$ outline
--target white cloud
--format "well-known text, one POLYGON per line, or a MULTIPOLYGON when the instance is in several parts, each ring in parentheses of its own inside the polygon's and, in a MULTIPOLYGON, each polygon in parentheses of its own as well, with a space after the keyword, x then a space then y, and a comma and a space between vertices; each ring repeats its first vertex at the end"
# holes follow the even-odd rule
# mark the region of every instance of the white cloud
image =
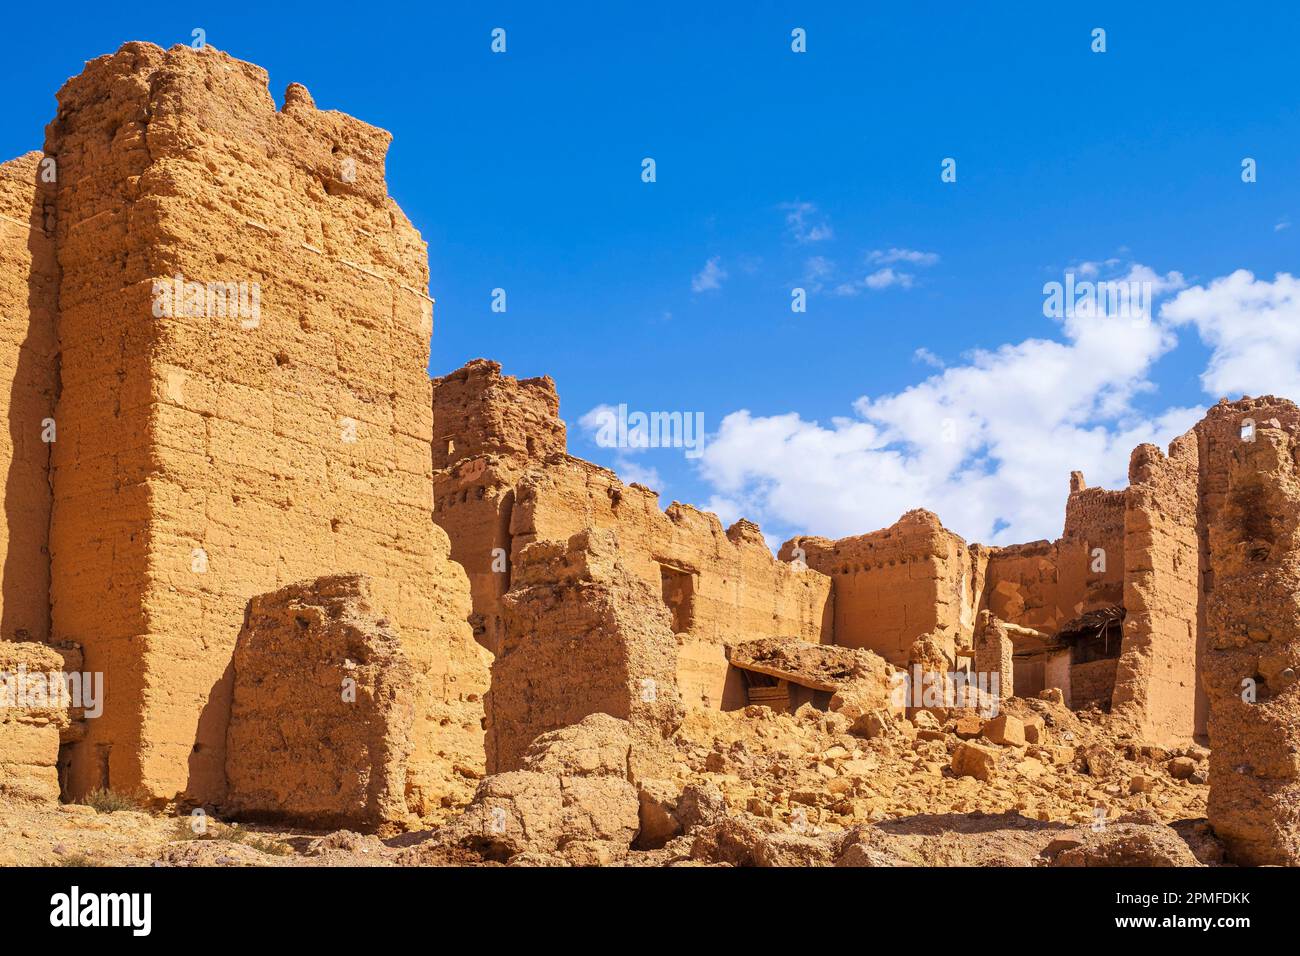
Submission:
POLYGON ((663 493, 665 485, 657 469, 645 466, 629 459, 620 457, 615 463, 614 469, 625 484, 638 483, 658 492, 663 493))
POLYGON ((911 274, 895 272, 891 267, 885 267, 867 276, 864 281, 866 287, 875 290, 879 290, 895 286, 907 289, 912 287, 915 278, 911 274))
MULTIPOLYGON (((1070 470, 1082 469, 1090 484, 1123 488, 1132 447, 1149 440, 1162 445, 1191 426, 1203 414, 1200 408, 1171 408, 1153 418, 1136 411, 1133 398, 1154 388, 1149 377, 1153 364, 1177 342, 1172 332, 1161 324, 1111 316, 1071 317, 1061 320, 1061 339, 1033 338, 970 354, 967 359, 897 393, 857 399, 854 417, 835 418, 825 425, 796 415, 755 416, 743 409, 726 416, 704 451, 700 474, 717 492, 710 506, 745 514, 778 527, 831 536, 862 533, 892 524, 907 509, 926 506, 968 539, 997 544, 1060 536, 1070 470)), ((1165 289, 1182 280, 1135 266, 1129 274, 1150 275, 1165 289)))
POLYGON ((1201 377, 1202 388, 1212 397, 1273 394, 1300 399, 1300 281, 1287 273, 1278 273, 1272 282, 1256 278, 1250 271, 1238 270, 1229 275, 1185 290, 1163 305, 1159 315, 1173 326, 1194 325, 1200 338, 1211 350, 1210 360, 1201 377))
POLYGON ((834 234, 829 223, 813 202, 785 202, 778 207, 786 212, 786 227, 797 243, 804 244, 832 239, 834 234))
POLYGON ((915 278, 913 274, 896 272, 892 267, 885 267, 868 275, 863 279, 840 283, 831 290, 834 295, 842 297, 852 297, 860 294, 867 289, 878 291, 892 287, 907 289, 913 288, 915 278))
POLYGON ((884 265, 902 262, 921 267, 934 265, 941 259, 937 253, 919 251, 903 248, 891 248, 887 250, 874 250, 867 255, 868 262, 884 265))
POLYGON ((699 292, 717 290, 721 287, 722 281, 728 278, 728 273, 720 266, 720 257, 715 256, 708 259, 703 269, 692 278, 691 287, 694 292, 699 292))
POLYGON ((915 350, 913 354, 914 359, 935 368, 944 368, 946 364, 941 358, 927 348, 921 347, 915 350))

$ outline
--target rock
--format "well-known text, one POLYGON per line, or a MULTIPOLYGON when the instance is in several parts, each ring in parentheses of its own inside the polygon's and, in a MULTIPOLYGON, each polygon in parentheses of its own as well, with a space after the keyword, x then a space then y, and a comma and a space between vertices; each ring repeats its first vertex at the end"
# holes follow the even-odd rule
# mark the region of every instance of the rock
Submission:
POLYGON ((311 841, 306 851, 306 856, 322 856, 332 852, 370 854, 378 855, 384 849, 384 844, 378 837, 346 830, 340 830, 311 841))
POLYGON ((611 776, 628 777, 628 757, 631 741, 628 722, 603 713, 595 713, 570 726, 539 735, 528 748, 523 759, 524 770, 564 777, 611 776))
POLYGON ((1019 762, 1014 765, 1014 769, 1016 773, 1031 780, 1036 780, 1048 771, 1041 761, 1034 759, 1028 759, 1019 762))
POLYGON ((683 832, 688 832, 694 828, 714 824, 727 816, 727 808, 725 798, 717 787, 707 783, 692 783, 683 788, 674 814, 683 832))
POLYGON ((1053 859, 1063 851, 1081 846, 1083 841, 1080 839, 1062 837, 1051 840, 1042 852, 1043 856, 1053 859))
POLYGON ((1020 719, 1008 714, 1002 714, 984 722, 981 732, 984 737, 994 743, 1009 746, 1024 746, 1026 742, 1024 726, 1020 719))
POLYGON ((758 842, 753 853, 754 865, 762 867, 788 867, 829 866, 834 862, 833 847, 830 838, 806 836, 794 833, 776 833, 764 835, 758 842))
POLYGON ((1154 789, 1154 781, 1151 777, 1143 775, 1136 775, 1130 779, 1129 786, 1129 794, 1147 793, 1154 789))
POLYGON ((1046 727, 1044 718, 1036 713, 1022 718, 1025 741, 1030 744, 1040 744, 1045 743, 1046 727))
POLYGON ((657 849, 682 832, 682 826, 675 814, 681 793, 672 781, 649 779, 638 782, 639 812, 639 822, 640 828, 636 843, 638 849, 657 849))
POLYGON ((1171 759, 1166 766, 1169 773, 1173 778, 1181 780, 1190 778, 1198 769, 1196 761, 1189 757, 1183 756, 1171 759))
POLYGON ((1107 776, 1117 768, 1120 758, 1111 747, 1103 744, 1092 744, 1083 749, 1082 754, 1083 767, 1089 775, 1100 778, 1107 776))
POLYGON ((939 730, 941 726, 940 722, 932 712, 928 710, 918 710, 911 715, 910 720, 919 731, 924 730, 939 730))
POLYGON ((1061 851, 1050 863, 1055 867, 1193 867, 1201 865, 1177 833, 1168 827, 1131 824, 1111 824, 1099 833, 1088 833, 1079 846, 1061 851))
POLYGON ((1062 689, 1053 687, 1039 692, 1038 699, 1059 705, 1064 706, 1064 695, 1062 689))
POLYGON ((955 724, 954 732, 961 740, 968 740, 978 737, 982 732, 984 721, 978 715, 968 714, 958 718, 955 724))
POLYGON ((690 859, 700 862, 738 866, 755 866, 757 847, 767 832, 754 823, 725 816, 715 822, 695 832, 689 851, 690 859))
POLYGON ((893 722, 892 718, 882 712, 870 712, 854 720, 850 728, 851 733, 869 739, 882 736, 890 732, 890 727, 893 722))
POLYGON ((953 753, 950 766, 956 776, 970 776, 985 782, 993 780, 997 774, 997 752, 991 748, 968 741, 961 743, 953 753))

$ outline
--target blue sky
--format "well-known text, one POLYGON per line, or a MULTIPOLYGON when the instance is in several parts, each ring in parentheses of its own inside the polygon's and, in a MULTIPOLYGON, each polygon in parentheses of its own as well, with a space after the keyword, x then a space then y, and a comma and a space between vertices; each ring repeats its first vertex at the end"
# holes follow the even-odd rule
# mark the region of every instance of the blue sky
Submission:
POLYGON ((1291 280, 1300 228, 1300 107, 1294 72, 1300 15, 1283 3, 1214 11, 1210 4, 735 4, 656 4, 275 5, 274 10, 140 3, 122 9, 15 6, 5 21, 0 155, 39 148, 58 86, 90 59, 133 39, 185 44, 200 26, 211 44, 268 69, 277 102, 289 82, 305 83, 321 108, 342 110, 390 130, 389 189, 428 241, 436 309, 431 372, 441 374, 478 355, 498 359, 510 374, 555 377, 575 453, 651 481, 664 495, 759 520, 773 545, 793 533, 852 534, 887 525, 908 507, 927 506, 966 537, 1001 543, 1059 534, 1069 469, 1082 468, 1091 483, 1121 485, 1133 443, 1168 440, 1222 394, 1300 393, 1300 296, 1291 280), (703 412, 708 436, 704 455, 600 448, 579 420, 594 408, 623 403, 633 410, 703 412), (1075 275, 1150 281, 1158 296, 1147 322, 1053 320, 1043 314, 1043 284, 1075 275), (807 312, 790 311, 793 288, 808 291, 807 312), (506 29, 506 54, 489 50, 494 27, 506 29), (957 160, 957 182, 940 181, 943 158, 957 160), (655 158, 657 182, 641 182, 642 158, 655 158), (807 53, 791 51, 793 28, 807 30, 807 53), (507 290, 507 312, 491 311, 493 288, 507 290), (1257 160, 1257 182, 1242 182, 1243 158, 1257 160), (1106 52, 1091 52, 1095 27, 1106 29, 1106 52))

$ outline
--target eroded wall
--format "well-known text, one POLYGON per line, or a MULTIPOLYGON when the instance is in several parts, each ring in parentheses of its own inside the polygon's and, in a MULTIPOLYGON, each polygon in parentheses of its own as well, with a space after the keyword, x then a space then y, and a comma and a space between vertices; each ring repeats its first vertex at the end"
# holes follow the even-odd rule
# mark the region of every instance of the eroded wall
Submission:
MULTIPOLYGON (((1217 519, 1226 497, 1230 464, 1238 444, 1260 427, 1274 421, 1287 428, 1300 427, 1300 409, 1289 399, 1267 396, 1258 398, 1244 398, 1234 402, 1223 399, 1207 410, 1206 414, 1194 427, 1198 445, 1199 470, 1198 475, 1198 533, 1200 549, 1201 596, 1198 612, 1198 669, 1203 666, 1208 630, 1206 615, 1209 604, 1213 602, 1216 576, 1215 561, 1210 548, 1210 527, 1217 519)), ((1209 703, 1203 681, 1199 681, 1197 689, 1195 722, 1198 737, 1208 736, 1209 703)))
POLYGON ((525 547, 536 541, 564 541, 588 528, 616 532, 622 566, 678 609, 671 626, 681 635, 678 678, 683 698, 693 705, 715 708, 743 705, 742 687, 725 663, 725 643, 783 635, 813 641, 829 640, 830 584, 825 575, 776 560, 755 524, 741 520, 725 530, 716 516, 676 502, 663 511, 657 493, 639 484, 624 485, 612 471, 566 454, 554 386, 549 379, 517 380, 500 374, 500 364, 478 360, 434 382, 436 452, 449 446, 467 451, 469 457, 443 463, 434 476, 435 519, 452 537, 454 558, 466 567, 473 587, 476 628, 481 643, 496 652, 506 639, 501 600, 511 586, 514 564, 525 547))
POLYGON ((57 169, 42 165, 43 154, 34 152, 0 165, 0 407, 5 421, 0 429, 0 471, 3 475, 3 519, 0 523, 0 640, 41 642, 49 639, 49 563, 48 542, 51 502, 49 471, 51 440, 58 438, 53 420, 57 373, 55 326, 58 276, 53 243, 52 188, 57 169))
POLYGON ((1300 489, 1300 429, 1294 405, 1273 401, 1274 408, 1246 403, 1213 409, 1203 433, 1209 439, 1209 468, 1203 473, 1212 487, 1207 529, 1210 580, 1204 604, 1205 636, 1201 676, 1209 699, 1210 789, 1207 814, 1217 836, 1225 842, 1232 862, 1249 865, 1300 865, 1300 712, 1300 489), (1241 438, 1240 419, 1259 415, 1248 441, 1241 438))
POLYGON ((925 634, 944 634, 945 650, 952 658, 957 647, 970 647, 979 595, 983 587, 984 555, 980 547, 970 548, 962 538, 944 528, 935 514, 922 510, 907 512, 891 527, 863 535, 835 540, 816 537, 797 537, 783 544, 780 554, 786 562, 802 557, 809 567, 826 575, 834 582, 833 623, 825 640, 844 646, 872 650, 896 666, 907 666, 912 643, 925 634))
POLYGON ((1116 712, 1128 713, 1144 739, 1164 745, 1189 744, 1195 733, 1198 610, 1201 580, 1197 514, 1199 458, 1196 437, 1190 432, 1171 443, 1167 457, 1156 445, 1142 444, 1132 452, 1126 496, 1123 606, 1126 610, 1121 654, 1116 670, 1112 706, 1116 712))
POLYGON ((623 565, 619 535, 607 529, 579 532, 566 541, 543 540, 529 545, 518 555, 516 582, 502 604, 506 621, 505 642, 493 664, 487 728, 489 772, 518 769, 531 742, 540 734, 573 724, 592 713, 602 713, 627 720, 661 738, 679 723, 683 704, 676 678, 677 641, 671 629, 671 615, 656 591, 623 565))
POLYGON ((226 762, 227 793, 222 810, 240 818, 280 820, 318 829, 370 829, 412 822, 406 798, 418 693, 413 669, 401 635, 372 593, 372 582, 363 575, 336 575, 293 585, 252 599, 233 656, 234 680, 226 762), (296 701, 286 700, 285 687, 298 688, 296 701))
POLYGON ((432 313, 423 243, 386 191, 383 166, 390 134, 340 113, 318 111, 302 86, 291 86, 277 112, 263 70, 214 50, 133 43, 93 62, 59 92, 59 115, 47 130, 47 151, 59 160, 58 222, 63 378, 54 461, 53 618, 55 635, 84 642, 88 666, 106 672, 107 711, 73 755, 72 788, 77 793, 102 784, 207 803, 223 793, 231 656, 249 598, 293 582, 347 570, 371 574, 379 601, 391 609, 427 696, 419 705, 414 804, 432 804, 469 785, 454 765, 481 765, 481 696, 486 688, 486 660, 470 637, 465 577, 448 559, 445 534, 429 522, 432 435, 427 366, 432 313), (156 315, 158 285, 176 276, 195 283, 246 283, 259 290, 258 310, 214 312, 209 300, 193 315, 178 303, 156 315))
POLYGON ((1041 541, 990 549, 982 603, 999 619, 1052 634, 1073 617, 1106 605, 1123 603, 1125 492, 1086 487, 1082 474, 1076 471, 1071 477, 1062 536, 1055 541, 1041 541))

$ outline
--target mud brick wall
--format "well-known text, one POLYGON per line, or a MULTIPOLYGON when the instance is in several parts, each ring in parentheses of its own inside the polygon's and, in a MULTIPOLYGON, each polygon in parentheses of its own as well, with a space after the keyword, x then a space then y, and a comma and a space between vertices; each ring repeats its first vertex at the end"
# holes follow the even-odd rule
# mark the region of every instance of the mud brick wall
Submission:
POLYGON ((621 541, 615 533, 607 530, 576 533, 567 542, 541 541, 528 546, 518 557, 516 583, 505 599, 506 641, 494 661, 487 713, 488 766, 491 773, 520 768, 527 746, 541 733, 570 725, 595 712, 628 719, 663 738, 679 724, 683 705, 676 681, 677 642, 670 627, 670 614, 656 590, 622 566, 621 541))
POLYGON ((501 363, 476 358, 457 370, 434 381, 432 405, 436 424, 433 463, 435 469, 445 468, 463 459, 492 454, 535 460, 566 451, 566 426, 559 416, 559 397, 553 380, 548 376, 521 380, 511 376, 501 376, 501 363))
POLYGON ((1111 705, 1116 678, 1117 660, 1112 658, 1071 665, 1069 669, 1069 706, 1077 710, 1096 704, 1106 709, 1111 705))
POLYGON ((1124 608, 1123 638, 1112 703, 1116 713, 1129 713, 1144 740, 1165 745, 1190 744, 1195 732, 1198 609, 1201 577, 1197 518, 1199 457, 1195 434, 1189 433, 1170 443, 1168 457, 1155 445, 1143 444, 1131 454, 1125 514, 1124 608))
MULTIPOLYGON (((69 669, 61 652, 46 645, 30 642, 0 641, 0 673, 6 683, 0 690, 0 795, 53 803, 59 799, 60 791, 58 765, 61 742, 69 738, 73 723, 67 701, 36 697, 21 688, 20 667, 26 674, 45 678, 51 674, 61 674, 69 669)), ((48 679, 42 687, 48 690, 48 679)))
POLYGON ((997 618, 1045 632, 1054 632, 1069 616, 1062 611, 1059 599, 1059 551, 1055 542, 1040 541, 990 549, 981 604, 997 618))
MULTIPOLYGON (((1198 613, 1198 661, 1204 662, 1207 645, 1206 613, 1208 604, 1213 601, 1216 575, 1215 561, 1210 552, 1210 527, 1216 521, 1226 499, 1230 465, 1247 423, 1254 423, 1256 429, 1274 421, 1286 428, 1300 427, 1300 408, 1287 399, 1267 396, 1258 398, 1245 398, 1235 402, 1222 399, 1193 427, 1198 442, 1199 478, 1198 530, 1200 547, 1201 597, 1198 613)), ((1199 681, 1196 702, 1196 734, 1200 736, 1208 734, 1209 703, 1204 681, 1199 681)))
POLYGON ((684 699, 709 708, 744 704, 736 678, 728 673, 723 644, 762 637, 791 636, 817 642, 828 638, 830 583, 823 575, 775 560, 756 525, 743 520, 724 530, 716 516, 676 502, 663 511, 657 493, 638 484, 624 485, 612 471, 564 453, 564 424, 558 420, 558 397, 550 380, 501 377, 498 363, 478 360, 434 382, 435 458, 447 446, 469 455, 434 472, 435 520, 451 535, 454 558, 466 567, 473 587, 475 620, 481 643, 499 653, 504 637, 502 598, 513 583, 513 567, 525 547, 537 541, 564 541, 588 528, 615 531, 623 566, 662 596, 665 572, 684 580, 677 625, 683 636, 679 678, 684 699), (494 562, 493 550, 500 548, 507 560, 494 562))
POLYGON ((1127 491, 1084 487, 1082 474, 1076 471, 1072 476, 1072 488, 1067 500, 1065 521, 1062 538, 1057 542, 1059 599, 1061 611, 1072 617, 1103 606, 1123 604, 1126 537, 1125 523, 1127 491))
POLYGON ((1300 865, 1300 772, 1295 755, 1300 749, 1300 526, 1300 409, 1288 401, 1268 397, 1216 405, 1198 426, 1206 559, 1202 607, 1203 639, 1201 678, 1208 694, 1211 755, 1208 815, 1217 835, 1226 842, 1231 862, 1249 865, 1300 865), (1255 431, 1243 436, 1242 425, 1247 418, 1255 421, 1255 431))
POLYGON ((0 397, 5 425, 0 430, 0 471, 3 475, 3 519, 0 523, 0 641, 46 641, 49 637, 49 563, 48 540, 51 504, 49 477, 51 435, 45 423, 53 417, 57 374, 55 326, 58 276, 53 244, 52 183, 42 182, 41 153, 34 152, 0 165, 0 397))
POLYGON ((1062 537, 1052 542, 1046 540, 992 549, 989 557, 982 603, 999 619, 1052 634, 1071 618, 1102 606, 1123 603, 1125 530, 1125 492, 1086 487, 1081 472, 1072 473, 1062 537))
POLYGON ((234 684, 227 750, 227 795, 222 810, 238 817, 283 820, 319 829, 346 828, 372 830, 384 825, 409 823, 406 791, 417 691, 413 668, 389 616, 375 603, 370 580, 362 575, 339 575, 290 586, 252 600, 234 652, 234 684))
POLYGON ((390 134, 339 113, 317 111, 305 89, 294 84, 277 112, 263 70, 216 51, 133 43, 92 63, 59 92, 59 115, 47 130, 47 151, 59 159, 58 223, 63 388, 58 407, 60 438, 54 453, 53 618, 55 634, 83 642, 89 667, 106 671, 107 710, 73 757, 73 792, 104 784, 207 803, 223 791, 232 652, 249 598, 296 581, 347 570, 371 574, 378 599, 391 609, 427 695, 416 716, 437 731, 416 732, 413 803, 419 812, 466 783, 453 765, 477 763, 486 661, 469 636, 465 578, 448 560, 446 536, 429 522, 432 432, 427 364, 432 316, 423 243, 386 191, 383 165, 390 134), (154 315, 155 282, 179 275, 189 282, 257 283, 261 315, 154 315))
POLYGON ((963 539, 943 527, 936 515, 922 509, 905 513, 893 526, 868 534, 836 540, 804 536, 785 542, 780 553, 783 560, 794 560, 800 547, 809 567, 830 577, 834 588, 832 635, 834 644, 874 651, 896 666, 908 666, 910 646, 921 636, 938 631, 944 635, 944 649, 951 657, 956 647, 970 647, 983 573, 982 549, 969 549, 963 539))

